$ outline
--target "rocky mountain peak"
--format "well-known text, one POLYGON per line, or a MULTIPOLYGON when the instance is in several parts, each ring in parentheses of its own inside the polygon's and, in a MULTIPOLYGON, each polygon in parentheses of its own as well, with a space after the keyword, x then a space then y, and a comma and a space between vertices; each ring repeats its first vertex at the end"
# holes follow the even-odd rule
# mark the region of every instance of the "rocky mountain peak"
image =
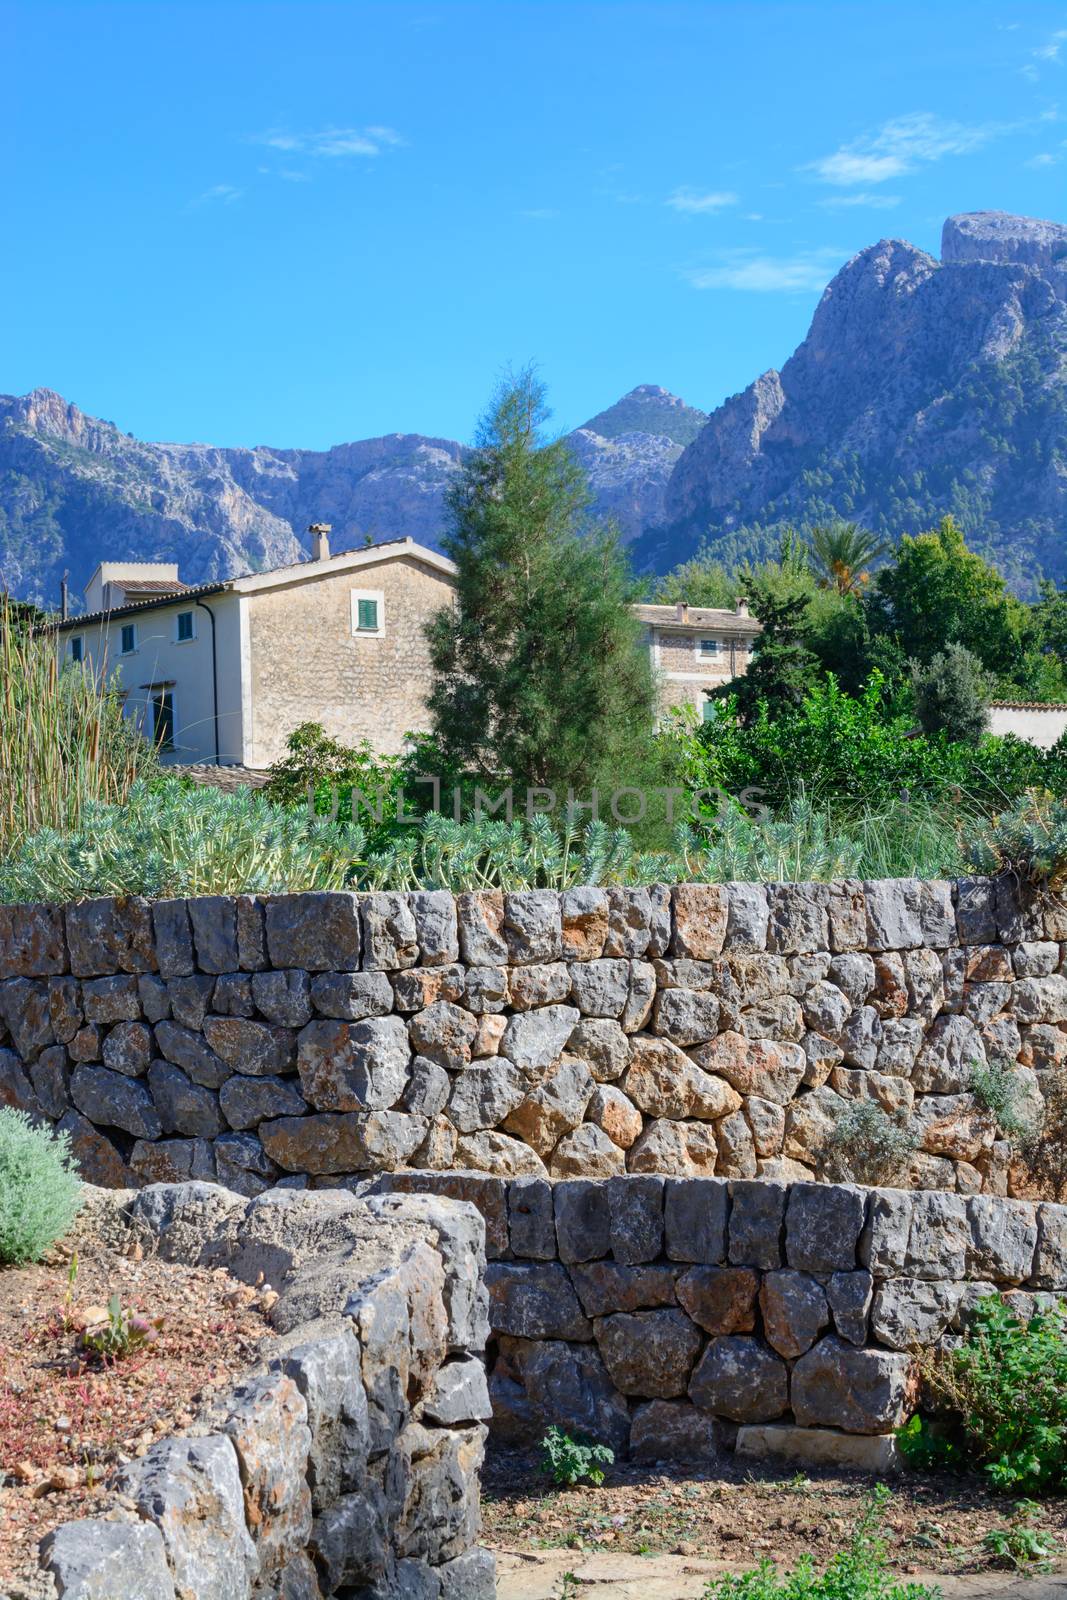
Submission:
POLYGON ((583 424, 581 429, 605 439, 615 439, 623 435, 638 434, 663 437, 679 447, 691 443, 707 420, 706 414, 686 404, 683 400, 658 385, 643 384, 636 387, 614 404, 583 424))
POLYGON ((949 217, 943 225, 941 259, 945 265, 977 261, 1028 266, 1044 270, 1067 261, 1067 226, 1049 221, 1018 216, 998 211, 983 211, 949 217))

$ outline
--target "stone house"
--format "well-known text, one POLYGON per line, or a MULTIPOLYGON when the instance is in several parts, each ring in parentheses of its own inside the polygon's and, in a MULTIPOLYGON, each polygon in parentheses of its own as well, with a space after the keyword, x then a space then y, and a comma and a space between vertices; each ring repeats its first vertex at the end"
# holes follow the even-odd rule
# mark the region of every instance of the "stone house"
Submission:
POLYGON ((740 599, 733 610, 697 607, 680 602, 675 605, 641 604, 633 609, 645 627, 645 635, 659 686, 659 716, 683 707, 692 707, 704 721, 714 716, 712 692, 730 679, 746 672, 753 643, 760 631, 760 623, 751 616, 746 602, 740 599))
MULTIPOLYGON (((311 559, 265 572, 194 586, 182 583, 176 563, 100 562, 84 589, 86 613, 54 624, 63 657, 86 665, 116 684, 131 718, 160 746, 165 763, 215 764, 261 771, 284 755, 287 736, 303 722, 318 722, 332 736, 350 745, 366 738, 380 755, 400 752, 406 732, 425 729, 430 666, 424 626, 441 608, 454 603, 454 563, 408 537, 331 554, 328 525, 315 524, 311 559)), ((741 601, 734 611, 670 605, 636 605, 659 684, 659 715, 687 704, 707 718, 711 690, 745 669, 758 625, 741 601)))
POLYGON ((175 564, 103 562, 85 587, 86 613, 54 625, 62 654, 115 681, 130 717, 161 745, 164 760, 173 763, 216 763, 262 770, 284 754, 287 735, 302 722, 314 721, 348 744, 367 738, 380 754, 399 752, 405 732, 426 727, 424 700, 430 673, 424 625, 443 607, 453 604, 454 563, 408 537, 332 554, 326 525, 315 525, 311 560, 273 570, 191 587, 181 582, 175 564))

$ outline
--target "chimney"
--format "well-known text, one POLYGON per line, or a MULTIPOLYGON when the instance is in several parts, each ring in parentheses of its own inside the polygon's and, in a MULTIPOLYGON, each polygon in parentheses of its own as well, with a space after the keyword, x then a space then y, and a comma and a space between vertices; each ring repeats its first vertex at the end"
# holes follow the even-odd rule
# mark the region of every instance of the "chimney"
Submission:
POLYGON ((689 606, 687 602, 681 601, 677 603, 676 609, 677 621, 684 624, 689 622, 689 606))
POLYGON ((750 618, 750 613, 748 603, 746 597, 740 596, 735 599, 735 613, 738 617, 745 618, 750 618))
POLYGON ((330 549, 329 536, 333 525, 325 523, 315 523, 310 525, 308 531, 311 537, 311 559, 315 561, 327 560, 330 556, 330 549))

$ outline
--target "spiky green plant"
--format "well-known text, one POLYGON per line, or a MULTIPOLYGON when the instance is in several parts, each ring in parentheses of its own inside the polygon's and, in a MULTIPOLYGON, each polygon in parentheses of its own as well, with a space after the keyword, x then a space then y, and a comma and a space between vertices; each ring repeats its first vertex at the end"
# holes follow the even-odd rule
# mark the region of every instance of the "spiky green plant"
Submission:
POLYGON ((1010 872, 1035 891, 1059 895, 1067 888, 1067 800, 1046 790, 1029 789, 1012 809, 994 818, 968 850, 970 864, 985 873, 1010 872))

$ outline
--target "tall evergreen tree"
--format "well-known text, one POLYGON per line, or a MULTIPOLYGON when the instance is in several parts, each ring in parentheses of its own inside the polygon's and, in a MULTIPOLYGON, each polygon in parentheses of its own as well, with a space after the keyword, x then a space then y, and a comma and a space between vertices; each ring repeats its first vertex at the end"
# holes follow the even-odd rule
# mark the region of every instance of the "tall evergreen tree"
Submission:
POLYGON ((588 521, 589 496, 583 474, 563 441, 546 441, 542 431, 548 415, 542 385, 528 371, 502 385, 482 423, 475 446, 448 497, 450 526, 443 544, 458 567, 456 607, 439 613, 427 630, 434 678, 427 701, 443 759, 482 778, 555 789, 561 809, 569 787, 586 794, 595 785, 610 789, 642 780, 652 759, 655 701, 652 671, 639 624, 628 607, 630 578, 613 529, 588 521))
POLYGON ((778 589, 767 583, 756 580, 749 583, 751 610, 762 625, 747 672, 740 678, 724 685, 716 693, 722 697, 729 696, 735 701, 740 718, 746 726, 755 721, 763 704, 772 712, 788 710, 800 705, 811 686, 819 678, 819 662, 806 643, 806 616, 811 596, 801 590, 778 589))

